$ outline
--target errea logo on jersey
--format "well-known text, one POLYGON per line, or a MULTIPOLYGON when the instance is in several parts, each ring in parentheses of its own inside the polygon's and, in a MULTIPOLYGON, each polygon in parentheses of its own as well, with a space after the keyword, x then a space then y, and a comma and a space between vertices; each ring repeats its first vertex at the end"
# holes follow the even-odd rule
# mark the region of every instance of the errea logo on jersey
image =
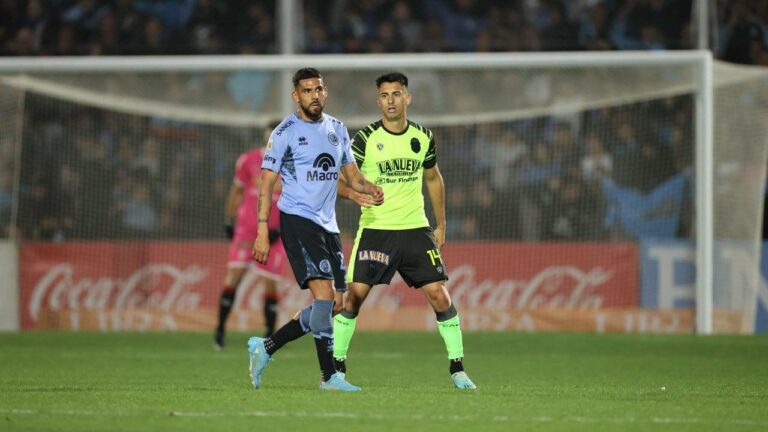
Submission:
POLYGON ((307 181, 338 181, 338 172, 327 172, 332 168, 336 166, 335 160, 329 153, 322 153, 313 161, 313 166, 316 170, 311 170, 307 172, 307 181))

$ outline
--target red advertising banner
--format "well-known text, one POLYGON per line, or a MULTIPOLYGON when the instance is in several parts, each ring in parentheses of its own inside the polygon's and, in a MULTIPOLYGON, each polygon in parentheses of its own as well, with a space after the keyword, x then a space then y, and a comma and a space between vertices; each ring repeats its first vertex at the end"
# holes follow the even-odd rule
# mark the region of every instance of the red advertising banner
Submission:
MULTIPOLYGON (((219 294, 226 270, 227 244, 222 242, 106 242, 70 243, 30 243, 22 246, 20 260, 22 329, 121 330, 212 330, 215 321, 219 294)), ((626 331, 625 318, 612 318, 617 311, 635 311, 638 306, 638 258, 636 245, 605 243, 573 244, 497 243, 454 243, 446 246, 443 255, 450 277, 447 286, 462 317, 463 327, 468 330, 537 330, 626 331)), ((434 315, 420 291, 408 288, 397 275, 392 285, 375 287, 366 301, 358 326, 363 329, 425 330, 435 328, 434 315)), ((234 311, 229 323, 231 330, 261 330, 262 287, 257 272, 249 272, 239 289, 234 311)), ((298 289, 290 275, 281 280, 279 321, 283 322, 312 300, 309 293, 298 289)))

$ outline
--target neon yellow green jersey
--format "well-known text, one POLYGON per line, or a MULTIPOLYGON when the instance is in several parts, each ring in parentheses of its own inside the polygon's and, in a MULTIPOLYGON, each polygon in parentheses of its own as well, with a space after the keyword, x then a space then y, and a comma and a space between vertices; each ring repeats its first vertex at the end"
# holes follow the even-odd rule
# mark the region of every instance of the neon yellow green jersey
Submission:
POLYGON ((423 171, 436 165, 436 152, 433 134, 430 130, 410 121, 404 132, 397 134, 385 129, 380 120, 360 130, 355 136, 352 142, 352 152, 362 173, 373 183, 380 186, 384 191, 384 204, 362 209, 359 228, 391 229, 396 230, 409 229, 429 226, 424 207, 424 198, 422 193, 423 171))

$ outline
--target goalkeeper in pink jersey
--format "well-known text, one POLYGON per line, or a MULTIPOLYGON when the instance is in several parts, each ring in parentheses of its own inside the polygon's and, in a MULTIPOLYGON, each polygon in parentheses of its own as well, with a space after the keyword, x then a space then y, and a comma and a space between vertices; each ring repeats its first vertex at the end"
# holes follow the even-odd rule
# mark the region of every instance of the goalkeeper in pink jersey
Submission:
MULTIPOLYGON (((241 154, 237 161, 234 180, 227 199, 226 210, 228 221, 225 227, 227 236, 231 239, 227 269, 224 285, 220 295, 218 321, 214 336, 214 347, 220 351, 225 344, 226 321, 233 306, 237 288, 249 267, 255 266, 265 286, 263 311, 267 337, 275 331, 278 299, 277 292, 277 282, 284 273, 287 262, 286 254, 280 236, 279 212, 275 207, 270 213, 269 226, 269 238, 272 252, 266 264, 256 263, 251 256, 251 250, 258 233, 258 206, 259 182, 264 154, 264 148, 259 148, 241 154)), ((265 144, 270 134, 280 122, 272 122, 266 130, 265 144)), ((276 191, 272 201, 274 207, 280 192, 276 191)))

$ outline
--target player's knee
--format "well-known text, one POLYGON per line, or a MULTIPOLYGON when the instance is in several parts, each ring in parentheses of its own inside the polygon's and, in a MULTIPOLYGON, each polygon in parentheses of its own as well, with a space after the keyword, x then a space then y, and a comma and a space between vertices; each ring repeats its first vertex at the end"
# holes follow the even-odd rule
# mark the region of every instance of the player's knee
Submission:
POLYGON ((449 295, 445 289, 441 286, 434 288, 425 290, 425 294, 427 295, 429 302, 433 307, 435 311, 442 311, 448 309, 452 303, 449 295))
POLYGON ((318 335, 332 335, 333 327, 331 318, 332 312, 332 301, 320 300, 315 300, 312 305, 312 309, 309 316, 309 326, 313 334, 318 335))

